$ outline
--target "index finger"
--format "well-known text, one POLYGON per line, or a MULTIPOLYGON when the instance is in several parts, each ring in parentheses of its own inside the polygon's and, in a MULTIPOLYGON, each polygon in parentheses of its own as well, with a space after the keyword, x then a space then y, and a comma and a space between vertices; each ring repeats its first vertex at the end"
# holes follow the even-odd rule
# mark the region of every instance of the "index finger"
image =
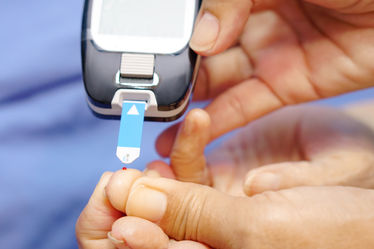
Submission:
MULTIPOLYGON (((282 102, 265 83, 256 78, 252 78, 237 85, 231 88, 213 100, 205 109, 209 115, 211 120, 210 133, 208 141, 211 141, 220 136, 239 127, 246 125, 249 122, 283 106, 282 102)), ((166 157, 170 156, 172 149, 180 124, 177 124, 170 127, 166 130, 157 138, 156 145, 156 149, 160 155, 166 157)))
POLYGON ((206 110, 209 114, 211 119, 212 125, 210 136, 210 141, 228 132, 245 125, 251 121, 277 109, 281 108, 284 105, 282 101, 268 86, 259 79, 254 78, 243 82, 229 89, 211 102, 206 108, 206 110))

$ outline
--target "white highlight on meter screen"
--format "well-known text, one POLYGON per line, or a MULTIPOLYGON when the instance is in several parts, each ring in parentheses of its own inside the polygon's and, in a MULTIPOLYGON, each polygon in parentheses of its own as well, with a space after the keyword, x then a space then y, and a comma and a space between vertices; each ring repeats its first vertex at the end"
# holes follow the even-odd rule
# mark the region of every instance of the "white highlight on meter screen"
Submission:
POLYGON ((155 54, 173 54, 183 50, 187 46, 191 36, 194 24, 195 16, 198 6, 198 0, 93 0, 91 23, 89 31, 95 44, 102 50, 117 52, 150 53, 155 54))
POLYGON ((107 0, 103 1, 99 33, 104 34, 118 35, 137 36, 166 37, 179 38, 183 38, 185 7, 185 0, 107 0), (156 10, 163 10, 162 12, 156 10))

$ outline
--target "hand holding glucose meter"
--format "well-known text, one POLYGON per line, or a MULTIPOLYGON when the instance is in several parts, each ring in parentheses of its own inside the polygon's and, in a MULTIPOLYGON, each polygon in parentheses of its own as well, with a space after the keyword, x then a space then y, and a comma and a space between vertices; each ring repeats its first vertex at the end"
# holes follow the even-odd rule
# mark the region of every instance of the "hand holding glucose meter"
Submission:
POLYGON ((86 0, 85 5, 82 29, 82 55, 83 77, 89 105, 96 114, 110 117, 121 116, 121 127, 118 147, 125 148, 121 151, 117 150, 117 156, 124 162, 131 163, 139 152, 134 152, 134 148, 140 147, 140 142, 130 142, 131 138, 124 137, 126 133, 132 134, 133 140, 141 140, 135 135, 134 128, 126 125, 133 122, 133 127, 137 127, 135 120, 142 120, 140 127, 144 119, 149 120, 166 121, 173 120, 182 115, 187 107, 197 74, 200 58, 189 47, 189 41, 192 33, 195 20, 200 4, 200 0, 86 0))

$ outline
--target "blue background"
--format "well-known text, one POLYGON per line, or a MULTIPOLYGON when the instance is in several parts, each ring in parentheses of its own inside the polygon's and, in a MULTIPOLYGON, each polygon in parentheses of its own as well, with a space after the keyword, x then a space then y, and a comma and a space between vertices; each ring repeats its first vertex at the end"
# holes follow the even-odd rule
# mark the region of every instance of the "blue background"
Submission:
MULTIPOLYGON (((75 222, 100 176, 105 170, 113 171, 123 167, 115 155, 119 125, 118 120, 102 120, 94 117, 87 107, 85 94, 81 77, 80 52, 80 35, 81 17, 83 0, 31 0, 0 1, 0 248, 13 249, 47 249, 77 248, 74 232, 75 222)), ((144 126, 142 156, 133 166, 143 168, 147 162, 158 158, 153 148, 154 140, 158 133, 170 124, 146 122, 144 126)), ((345 103, 374 96, 374 88, 322 102, 329 105, 339 106, 345 103)))

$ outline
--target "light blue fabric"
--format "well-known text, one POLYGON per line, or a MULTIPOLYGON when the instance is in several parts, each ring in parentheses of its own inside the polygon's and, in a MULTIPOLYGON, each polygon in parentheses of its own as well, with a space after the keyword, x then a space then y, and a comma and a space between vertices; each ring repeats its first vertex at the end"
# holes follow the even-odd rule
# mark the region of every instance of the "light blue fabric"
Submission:
MULTIPOLYGON (((119 125, 119 120, 104 120, 94 117, 87 107, 85 94, 81 78, 80 41, 81 16, 83 4, 83 0, 36 0, 30 1, 20 0, 0 1, 0 125, 0 248, 15 249, 43 249, 76 248, 74 229, 75 222, 100 176, 106 170, 115 171, 123 166, 115 155, 119 125)), ((146 123, 144 128, 142 157, 132 166, 141 168, 152 159, 158 158, 153 148, 153 140, 166 124, 146 123)))
MULTIPOLYGON (((103 120, 94 117, 88 108, 81 78, 80 51, 80 35, 82 0, 14 0, 0 2, 0 163, 0 248, 9 249, 54 249, 77 248, 74 233, 75 222, 88 199, 101 174, 107 170, 113 171, 123 167, 115 155, 119 121, 103 120)), ((146 122, 144 126, 142 156, 133 166, 143 168, 147 162, 158 158, 153 147, 154 139, 161 130, 170 124, 146 122)), ((324 102, 329 104, 338 106, 348 101, 374 96, 374 89, 365 91, 324 102)))

